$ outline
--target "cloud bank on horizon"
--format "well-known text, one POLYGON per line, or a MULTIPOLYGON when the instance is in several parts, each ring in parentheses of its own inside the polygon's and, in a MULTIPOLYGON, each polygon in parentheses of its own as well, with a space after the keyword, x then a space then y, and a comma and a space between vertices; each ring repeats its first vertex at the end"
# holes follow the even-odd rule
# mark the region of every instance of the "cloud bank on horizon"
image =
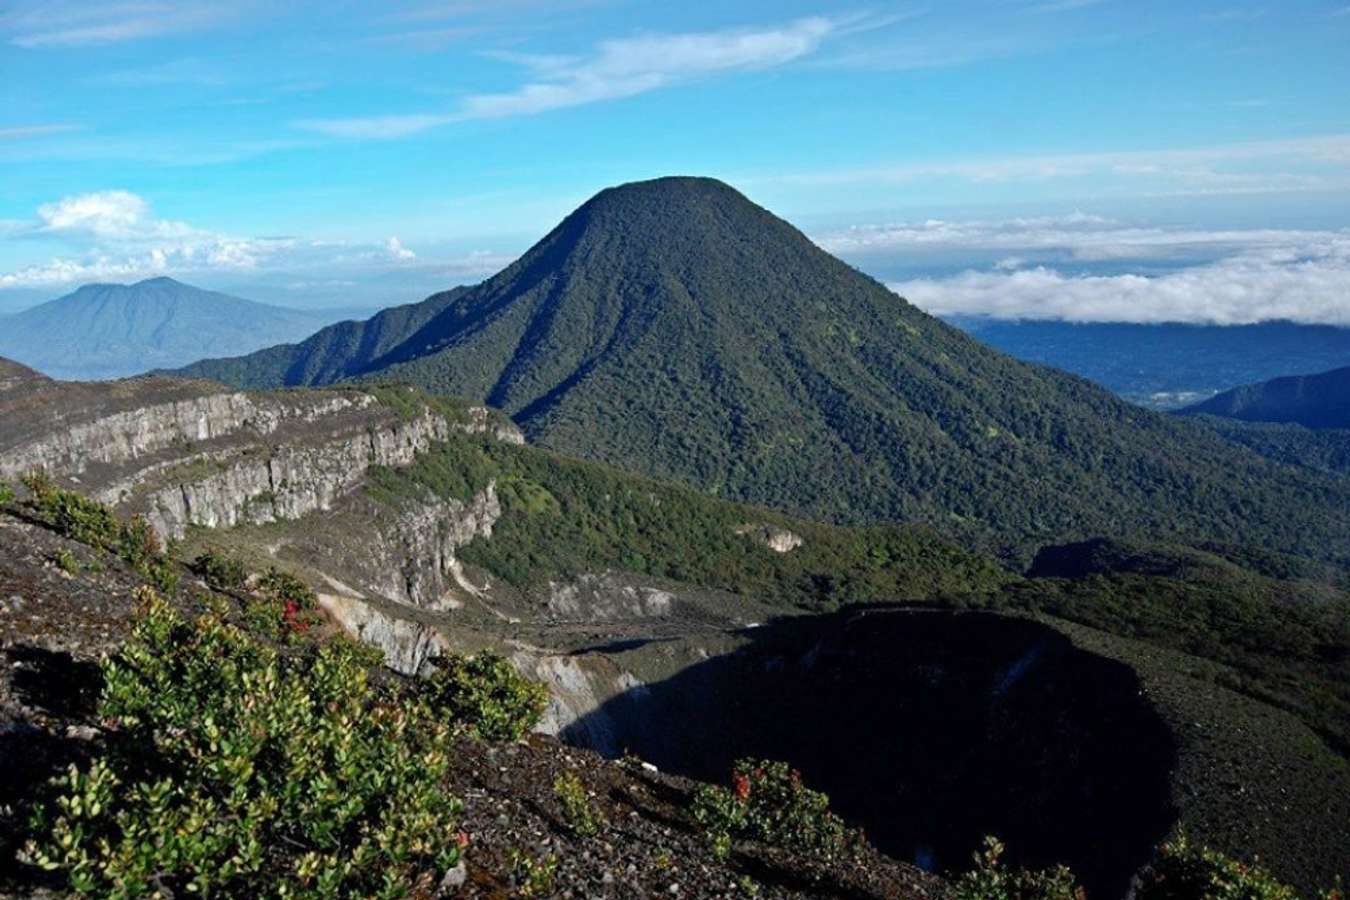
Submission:
MULTIPOLYGON (((123 189, 68 196, 40 205, 30 219, 0 222, 0 237, 12 240, 55 238, 79 250, 11 271, 0 271, 0 290, 26 288, 59 291, 92 281, 132 281, 167 273, 187 278, 219 276, 274 278, 285 273, 293 284, 297 277, 323 275, 322 287, 331 292, 334 287, 353 287, 351 278, 418 266, 449 280, 487 275, 509 262, 511 256, 479 251, 454 258, 436 257, 424 261, 396 235, 371 243, 334 242, 294 237, 238 237, 155 216, 147 199, 123 189)), ((321 283, 299 282, 303 288, 321 283)))
POLYGON ((865 262, 880 255, 916 259, 935 252, 954 258, 984 256, 989 264, 941 277, 921 277, 889 282, 888 287, 922 308, 936 315, 979 315, 1008 319, 1051 319, 1077 322, 1194 323, 1232 325, 1274 320, 1350 326, 1350 230, 1246 229, 1211 230, 1132 225, 1100 216, 1079 213, 1067 216, 959 222, 937 220, 853 228, 818 239, 822 248, 865 262), (1147 271, 1096 273, 1101 267, 1141 269, 1147 271))

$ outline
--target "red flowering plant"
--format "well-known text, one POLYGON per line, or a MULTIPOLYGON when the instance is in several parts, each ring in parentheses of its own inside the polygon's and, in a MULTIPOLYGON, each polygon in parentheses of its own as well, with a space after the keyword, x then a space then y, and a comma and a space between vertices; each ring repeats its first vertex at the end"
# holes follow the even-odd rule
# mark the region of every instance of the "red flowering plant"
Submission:
POLYGON ((692 817, 708 838, 716 854, 724 858, 729 855, 734 840, 752 840, 790 849, 832 854, 843 851, 856 836, 829 808, 829 799, 825 794, 805 787, 799 772, 783 762, 743 759, 734 764, 731 789, 706 784, 696 792, 691 811, 692 817))
POLYGON ((319 620, 317 595, 301 579, 289 573, 272 568, 258 579, 256 589, 246 602, 245 617, 251 630, 274 639, 294 639, 306 634, 319 620))

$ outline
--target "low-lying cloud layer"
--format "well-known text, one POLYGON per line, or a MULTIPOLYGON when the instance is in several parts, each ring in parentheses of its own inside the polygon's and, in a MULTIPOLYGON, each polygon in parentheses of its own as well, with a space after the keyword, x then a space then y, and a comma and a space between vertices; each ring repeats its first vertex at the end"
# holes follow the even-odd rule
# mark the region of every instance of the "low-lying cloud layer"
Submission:
POLYGON ((1068 275, 1043 266, 1010 272, 966 272, 948 279, 919 279, 890 284, 890 288, 925 310, 939 315, 978 314, 1001 318, 1056 319, 1079 322, 1186 322, 1230 325, 1275 320, 1350 326, 1350 254, 1295 261, 1243 256, 1156 276, 1129 274, 1108 276, 1068 275))
POLYGON ((163 274, 191 277, 205 273, 246 275, 250 273, 303 272, 385 273, 414 265, 434 268, 450 280, 490 274, 511 260, 499 254, 475 252, 456 259, 422 259, 396 236, 370 243, 320 241, 294 237, 241 237, 210 231, 187 223, 156 217, 147 199, 127 191, 113 190, 68 196, 39 206, 31 220, 0 222, 0 235, 7 239, 55 241, 68 248, 43 262, 0 273, 0 289, 33 288, 62 288, 92 281, 129 280, 163 274))
POLYGON ((1093 322, 1182 322, 1233 324, 1282 319, 1299 322, 1350 325, 1350 230, 1235 229, 1213 230, 1135 226, 1095 216, 1078 214, 1065 217, 963 222, 929 221, 918 223, 857 227, 818 239, 824 248, 866 263, 883 258, 917 261, 931 254, 988 258, 990 263, 951 276, 918 278, 890 283, 891 289, 932 313, 1093 322), (1105 263, 1132 271, 1101 274, 1091 270, 1105 263))

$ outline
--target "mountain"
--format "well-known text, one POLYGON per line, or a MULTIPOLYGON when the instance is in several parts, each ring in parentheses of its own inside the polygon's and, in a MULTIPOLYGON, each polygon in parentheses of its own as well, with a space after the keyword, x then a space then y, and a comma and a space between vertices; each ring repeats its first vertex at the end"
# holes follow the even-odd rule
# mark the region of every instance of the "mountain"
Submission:
POLYGON ((1350 366, 1318 374, 1284 377, 1230 389, 1204 402, 1185 408, 1185 414, 1207 414, 1254 422, 1293 423, 1315 429, 1329 428, 1342 429, 1350 428, 1350 366))
POLYGON ((982 316, 952 316, 945 319, 985 343, 1025 361, 1048 365, 1086 377, 1127 399, 1152 408, 1174 408, 1206 398, 1237 384, 1250 383, 1313 369, 1330 368, 1350 362, 1350 328, 1276 321, 1230 326, 1178 323, 1078 323, 1058 321, 996 319, 982 316))
POLYGON ((360 374, 415 333, 469 290, 459 287, 433 296, 421 302, 388 308, 363 321, 345 321, 323 328, 299 343, 272 346, 243 357, 198 362, 179 370, 176 374, 207 378, 240 387, 249 388, 328 384, 360 374))
POLYGON ((250 350, 297 338, 327 324, 341 314, 333 311, 304 311, 266 305, 190 286, 164 276, 128 285, 88 284, 69 294, 0 320, 0 354, 17 360, 56 377, 86 379, 114 378, 135 374, 153 368, 179 365, 205 355, 250 350))
POLYGON ((179 373, 250 386, 330 383, 341 378, 407 382, 502 409, 516 421, 534 444, 693 484, 715 494, 836 521, 919 521, 1023 550, 1044 541, 1129 531, 1155 536, 1268 539, 1278 548, 1323 555, 1350 544, 1350 486, 1269 463, 1188 422, 1142 410, 1080 378, 1013 360, 925 313, 814 245, 799 231, 719 181, 697 178, 665 178, 602 190, 509 267, 474 288, 435 296, 379 331, 379 347, 329 328, 300 346, 191 365, 179 373))

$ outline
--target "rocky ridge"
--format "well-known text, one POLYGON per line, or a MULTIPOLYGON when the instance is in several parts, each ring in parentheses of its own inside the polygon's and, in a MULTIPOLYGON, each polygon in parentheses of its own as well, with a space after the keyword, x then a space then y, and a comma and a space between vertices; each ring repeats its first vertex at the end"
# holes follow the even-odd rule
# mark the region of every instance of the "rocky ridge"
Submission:
POLYGON ((255 394, 232 391, 204 382, 180 383, 167 379, 145 379, 104 385, 55 382, 13 367, 0 387, 0 480, 14 480, 36 467, 123 512, 143 514, 163 539, 182 539, 190 526, 215 528, 299 518, 313 512, 326 511, 361 484, 368 467, 406 465, 433 442, 444 439, 452 430, 474 433, 491 432, 504 441, 524 441, 515 426, 495 421, 484 408, 471 408, 455 418, 427 409, 407 417, 384 405, 372 394, 359 391, 302 391, 255 394), (31 411, 39 406, 63 411, 45 430, 33 433, 31 411))

